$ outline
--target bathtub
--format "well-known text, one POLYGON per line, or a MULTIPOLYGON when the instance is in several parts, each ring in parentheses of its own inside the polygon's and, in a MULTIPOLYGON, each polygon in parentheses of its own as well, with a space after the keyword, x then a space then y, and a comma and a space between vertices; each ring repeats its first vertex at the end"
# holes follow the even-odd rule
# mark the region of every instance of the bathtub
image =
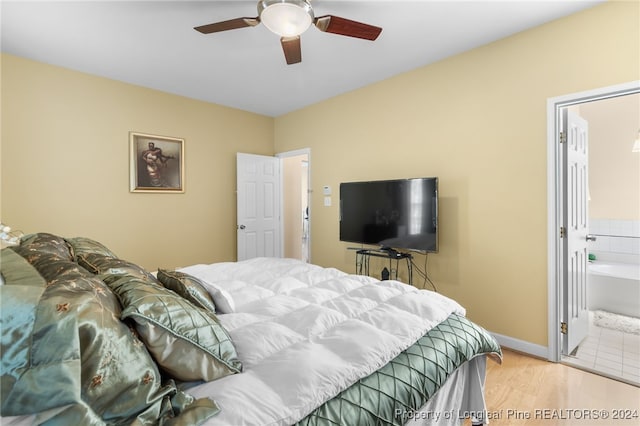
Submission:
POLYGON ((626 263, 596 260, 588 264, 588 283, 587 298, 589 310, 602 310, 627 316, 640 317, 640 263, 626 263))

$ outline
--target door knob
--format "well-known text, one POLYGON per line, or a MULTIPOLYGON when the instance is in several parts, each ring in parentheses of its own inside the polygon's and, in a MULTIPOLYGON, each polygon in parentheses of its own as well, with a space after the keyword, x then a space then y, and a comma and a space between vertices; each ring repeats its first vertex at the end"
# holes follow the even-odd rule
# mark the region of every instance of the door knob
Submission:
POLYGON ((244 225, 240 225, 239 224, 238 229, 243 230, 247 227, 244 225))
POLYGON ((589 241, 596 241, 596 237, 595 235, 587 234, 586 236, 586 240, 589 241))

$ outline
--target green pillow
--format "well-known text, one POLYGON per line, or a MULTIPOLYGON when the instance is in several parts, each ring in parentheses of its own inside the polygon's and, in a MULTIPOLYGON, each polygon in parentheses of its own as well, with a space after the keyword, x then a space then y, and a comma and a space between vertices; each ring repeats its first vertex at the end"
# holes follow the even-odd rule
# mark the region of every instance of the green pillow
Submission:
POLYGON ((54 255, 45 253, 38 257, 39 265, 48 267, 44 259, 48 257, 59 271, 59 277, 48 280, 35 278, 39 271, 10 249, 1 251, 2 271, 6 282, 0 289, 0 318, 2 325, 1 411, 3 416, 26 415, 51 410, 46 416, 53 416, 55 424, 97 424, 101 419, 111 424, 131 424, 135 419, 155 422, 160 415, 168 415, 166 407, 170 393, 177 390, 162 385, 158 368, 142 343, 131 329, 119 319, 121 308, 115 296, 103 282, 70 261, 64 261, 54 255), (35 277, 26 282, 28 276, 35 277))
POLYGON ((133 276, 119 276, 114 280, 109 280, 108 284, 118 297, 123 307, 121 318, 130 318, 135 321, 137 331, 159 366, 176 379, 184 381, 213 380, 242 371, 242 365, 237 356, 235 347, 229 335, 219 322, 214 313, 197 307, 179 295, 151 281, 133 276))
POLYGON ((106 246, 99 242, 89 238, 83 237, 74 237, 72 238, 66 238, 65 240, 69 245, 74 259, 77 260, 77 258, 80 254, 84 254, 93 253, 101 254, 108 257, 117 258, 117 256, 110 250, 106 246))
POLYGON ((111 257, 98 253, 85 253, 77 255, 77 263, 93 274, 100 275, 103 280, 108 284, 112 281, 122 276, 132 276, 151 281, 156 283, 156 278, 140 266, 128 261, 111 257))
POLYGON ((70 248, 63 238, 49 233, 37 233, 35 234, 30 234, 22 237, 20 245, 12 247, 14 250, 30 262, 35 258, 47 255, 51 255, 61 259, 72 260, 70 248))
POLYGON ((201 280, 195 277, 185 273, 177 271, 170 271, 159 268, 157 275, 158 280, 162 283, 163 286, 175 292, 199 307, 215 313, 215 305, 210 295, 205 288, 201 280))
MULTIPOLYGON (((2 249, 0 252, 0 273, 2 274, 5 284, 9 284, 17 286, 34 287, 41 287, 43 290, 46 285, 46 281, 37 270, 30 265, 27 260, 22 257, 15 251, 15 247, 2 249)), ((31 296, 35 295, 37 302, 37 290, 33 290, 31 296)))

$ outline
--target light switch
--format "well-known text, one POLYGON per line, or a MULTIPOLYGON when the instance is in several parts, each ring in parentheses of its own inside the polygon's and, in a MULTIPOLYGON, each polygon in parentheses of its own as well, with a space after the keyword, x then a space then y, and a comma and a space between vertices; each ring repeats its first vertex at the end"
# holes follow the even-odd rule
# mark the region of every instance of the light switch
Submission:
POLYGON ((330 206, 332 205, 332 201, 330 196, 325 196, 324 199, 324 206, 330 206))

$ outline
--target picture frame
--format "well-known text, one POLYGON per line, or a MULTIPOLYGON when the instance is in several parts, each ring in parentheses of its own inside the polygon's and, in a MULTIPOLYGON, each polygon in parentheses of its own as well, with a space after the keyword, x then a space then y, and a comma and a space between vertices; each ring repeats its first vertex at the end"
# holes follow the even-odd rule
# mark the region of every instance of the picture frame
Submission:
POLYGON ((130 192, 149 193, 185 193, 184 139, 136 132, 130 132, 129 136, 130 144, 130 192))

